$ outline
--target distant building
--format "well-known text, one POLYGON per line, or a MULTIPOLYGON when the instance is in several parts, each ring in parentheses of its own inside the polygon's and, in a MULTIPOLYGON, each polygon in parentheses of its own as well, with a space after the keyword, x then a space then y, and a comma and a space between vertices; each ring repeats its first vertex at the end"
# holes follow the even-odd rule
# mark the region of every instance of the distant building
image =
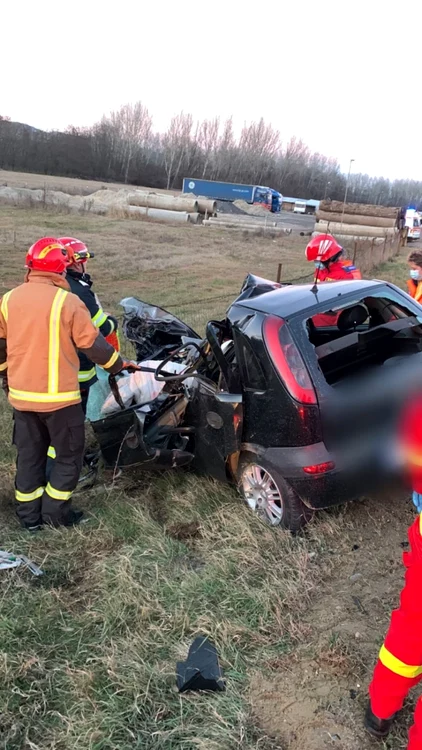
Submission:
POLYGON ((303 199, 288 197, 283 196, 282 203, 282 210, 291 211, 291 212, 309 214, 315 214, 319 207, 320 201, 312 199, 303 199))

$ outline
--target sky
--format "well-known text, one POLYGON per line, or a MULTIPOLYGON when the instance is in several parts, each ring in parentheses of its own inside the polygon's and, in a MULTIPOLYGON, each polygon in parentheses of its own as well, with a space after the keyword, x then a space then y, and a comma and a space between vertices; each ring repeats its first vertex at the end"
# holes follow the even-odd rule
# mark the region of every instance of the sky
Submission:
POLYGON ((43 129, 62 129, 69 125, 90 125, 124 103, 142 100, 153 116, 155 130, 164 131, 172 116, 183 110, 198 119, 233 116, 235 126, 263 117, 279 131, 284 142, 294 135, 303 139, 311 149, 338 158, 344 172, 353 158, 352 171, 394 178, 422 179, 422 150, 418 144, 421 127, 420 40, 422 13, 418 0, 406 0, 400 6, 390 0, 355 0, 348 2, 325 0, 214 0, 191 2, 184 0, 124 0, 73 0, 67 3, 45 0, 2 3, 0 114, 43 129))

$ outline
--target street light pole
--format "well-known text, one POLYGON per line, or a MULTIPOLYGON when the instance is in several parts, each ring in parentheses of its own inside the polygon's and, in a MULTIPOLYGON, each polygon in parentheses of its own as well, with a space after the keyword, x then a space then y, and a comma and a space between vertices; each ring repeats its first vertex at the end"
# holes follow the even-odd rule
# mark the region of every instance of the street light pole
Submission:
POLYGON ((329 180, 326 184, 324 196, 324 200, 326 200, 328 189, 329 185, 330 187, 331 182, 329 180))
POLYGON ((341 232, 343 224, 345 210, 345 206, 347 199, 348 190, 352 164, 355 160, 356 159, 350 159, 349 168, 347 177, 346 182, 345 192, 343 204, 342 214, 341 219, 340 232, 341 232))

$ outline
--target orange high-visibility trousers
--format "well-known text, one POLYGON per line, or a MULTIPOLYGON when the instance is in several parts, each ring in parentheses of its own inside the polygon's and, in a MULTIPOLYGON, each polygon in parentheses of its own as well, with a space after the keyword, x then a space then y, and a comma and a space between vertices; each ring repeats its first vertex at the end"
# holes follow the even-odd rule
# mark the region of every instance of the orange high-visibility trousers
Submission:
MULTIPOLYGON (((378 718, 388 719, 400 710, 410 689, 422 679, 422 513, 408 530, 410 551, 403 554, 403 561, 406 568, 405 585, 401 593, 399 608, 392 613, 390 627, 380 652, 379 657, 369 689, 372 711, 378 718)), ((415 722, 410 731, 408 750, 422 750, 422 700, 419 699, 415 713, 415 722)))

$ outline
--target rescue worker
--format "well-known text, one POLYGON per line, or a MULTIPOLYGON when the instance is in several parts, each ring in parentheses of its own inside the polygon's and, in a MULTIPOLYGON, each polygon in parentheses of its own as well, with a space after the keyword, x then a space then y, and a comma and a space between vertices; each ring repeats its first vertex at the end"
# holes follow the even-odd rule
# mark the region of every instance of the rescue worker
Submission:
MULTIPOLYGON (((414 397, 406 412, 403 422, 402 437, 406 460, 413 489, 413 501, 418 512, 418 516, 407 532, 411 548, 403 554, 403 562, 406 569, 404 587, 401 593, 399 608, 393 611, 389 629, 380 653, 369 689, 370 699, 365 718, 365 727, 375 737, 382 738, 387 736, 396 713, 401 709, 409 690, 421 680, 422 674, 422 538, 422 396, 414 397)), ((414 718, 414 725, 410 728, 408 750, 422 750, 422 697, 418 698, 414 718)))
MULTIPOLYGON (((89 253, 87 246, 77 238, 63 237, 57 240, 66 248, 69 259, 69 264, 66 269, 66 280, 70 287, 71 292, 77 295, 87 307, 94 325, 109 342, 118 344, 117 335, 118 322, 115 318, 105 313, 92 289, 93 282, 86 270, 87 259, 94 256, 89 253), (109 339, 114 333, 113 342, 109 339)), ((90 388, 97 380, 95 365, 84 352, 79 352, 80 367, 78 376, 84 413, 86 414, 87 403, 90 388)), ((113 347, 118 350, 117 346, 113 347)))
MULTIPOLYGON (((316 271, 315 272, 314 283, 350 280, 361 277, 360 271, 349 262, 340 260, 343 254, 343 248, 335 239, 332 235, 326 234, 322 234, 315 237, 308 243, 306 250, 306 257, 309 262, 314 262, 316 271)), ((313 316, 312 320, 313 324, 316 328, 336 325, 339 314, 329 311, 325 313, 313 316)))
POLYGON ((418 302, 422 304, 422 250, 417 250, 410 253, 408 257, 409 273, 410 277, 407 282, 408 293, 418 302))
POLYGON ((0 303, 0 374, 13 411, 14 419, 13 442, 17 449, 17 463, 15 489, 17 514, 23 527, 34 532, 44 523, 56 526, 68 526, 78 524, 83 514, 71 508, 71 498, 81 471, 84 448, 84 419, 78 382, 79 359, 77 349, 82 350, 90 360, 100 365, 109 373, 116 374, 126 367, 120 356, 107 342, 92 322, 88 310, 79 298, 71 293, 65 275, 68 259, 67 252, 63 245, 53 238, 41 238, 27 252, 25 283, 5 294, 0 303), (47 449, 51 443, 55 446, 56 457, 48 483, 46 479, 47 449))
POLYGON ((306 257, 309 262, 314 262, 316 270, 314 281, 317 283, 327 281, 333 281, 350 280, 354 278, 361 278, 360 272, 348 261, 342 261, 341 258, 344 252, 342 247, 331 234, 322 234, 315 237, 308 243, 306 250, 306 257))

